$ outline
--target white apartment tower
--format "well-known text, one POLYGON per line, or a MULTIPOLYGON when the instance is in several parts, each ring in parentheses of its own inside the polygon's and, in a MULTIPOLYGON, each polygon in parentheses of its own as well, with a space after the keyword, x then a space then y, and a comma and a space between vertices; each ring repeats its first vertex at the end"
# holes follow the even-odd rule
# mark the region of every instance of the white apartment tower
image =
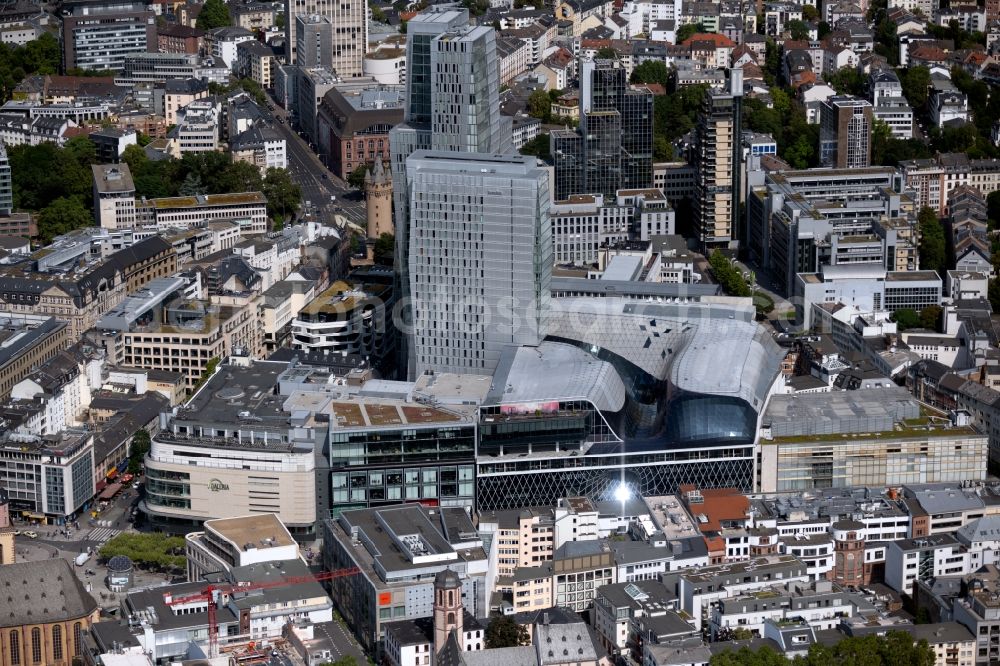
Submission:
POLYGON ((137 224, 135 189, 127 162, 118 164, 101 165, 101 164, 92 165, 94 186, 93 191, 95 222, 97 226, 111 230, 134 228, 137 224))

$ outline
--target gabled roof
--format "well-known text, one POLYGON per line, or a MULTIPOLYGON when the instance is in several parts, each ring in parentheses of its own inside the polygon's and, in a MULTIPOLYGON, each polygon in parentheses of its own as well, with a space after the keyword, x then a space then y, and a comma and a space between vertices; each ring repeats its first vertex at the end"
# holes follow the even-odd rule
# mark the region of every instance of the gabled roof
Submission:
POLYGON ((695 33, 681 44, 687 46, 694 46, 695 43, 711 42, 715 48, 726 47, 734 48, 737 44, 724 35, 716 33, 695 33))

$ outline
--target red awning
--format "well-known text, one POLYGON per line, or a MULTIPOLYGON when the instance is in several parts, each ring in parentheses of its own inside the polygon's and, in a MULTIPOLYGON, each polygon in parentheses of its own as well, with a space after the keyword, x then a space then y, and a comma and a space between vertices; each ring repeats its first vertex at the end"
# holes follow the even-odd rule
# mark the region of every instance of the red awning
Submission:
POLYGON ((95 487, 96 492, 100 493, 108 484, 109 483, 105 480, 100 480, 96 485, 96 489, 95 487))
POLYGON ((122 488, 122 483, 112 483, 105 488, 99 495, 99 500, 108 500, 114 497, 122 488))

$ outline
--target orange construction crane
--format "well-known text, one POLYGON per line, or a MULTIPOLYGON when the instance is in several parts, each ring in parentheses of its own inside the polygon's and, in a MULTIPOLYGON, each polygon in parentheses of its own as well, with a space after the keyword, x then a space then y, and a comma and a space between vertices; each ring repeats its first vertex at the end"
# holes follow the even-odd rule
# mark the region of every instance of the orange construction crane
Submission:
POLYGON ((239 592, 280 587, 304 583, 325 581, 348 576, 360 573, 360 568, 352 567, 302 576, 288 577, 278 580, 249 583, 221 584, 208 584, 201 592, 175 597, 170 593, 164 593, 164 600, 167 605, 171 606, 201 602, 207 602, 209 633, 209 657, 213 658, 218 655, 218 639, 217 606, 223 595, 231 595, 235 592, 239 592))

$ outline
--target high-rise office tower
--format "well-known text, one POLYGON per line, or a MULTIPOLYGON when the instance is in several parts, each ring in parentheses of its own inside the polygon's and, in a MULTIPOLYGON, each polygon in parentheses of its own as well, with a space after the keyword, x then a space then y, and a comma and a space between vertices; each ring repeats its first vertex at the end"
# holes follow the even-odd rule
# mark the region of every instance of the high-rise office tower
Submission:
POLYGON ((66 70, 77 68, 93 70, 123 70, 125 56, 132 53, 156 52, 157 48, 157 34, 154 14, 144 3, 133 0, 76 0, 63 4, 62 35, 63 65, 66 70))
POLYGON ((7 153, 4 144, 0 141, 0 215, 9 215, 13 208, 12 177, 12 173, 7 153))
POLYGON ((628 84, 626 72, 620 61, 609 59, 580 61, 581 109, 579 130, 558 130, 551 133, 551 146, 555 164, 555 198, 560 201, 574 194, 602 194, 613 199, 618 189, 652 188, 653 96, 648 90, 631 88, 628 84))
POLYGON ((871 140, 874 118, 872 105, 868 100, 847 95, 832 97, 824 103, 821 110, 820 145, 820 160, 822 165, 843 169, 861 168, 870 166, 871 140))
POLYGON ((285 52, 290 63, 299 64, 295 59, 297 55, 297 17, 321 16, 329 19, 331 26, 331 63, 327 66, 344 78, 362 76, 362 63, 367 43, 367 3, 362 0, 285 0, 286 39, 285 52))
MULTIPOLYGON (((511 153, 512 126, 510 117, 500 115, 498 74, 495 65, 496 58, 495 31, 486 27, 470 27, 468 9, 450 6, 432 6, 407 23, 407 70, 404 122, 390 132, 390 142, 396 239, 395 266, 403 308, 400 314, 405 328, 411 318, 407 305, 410 295, 408 263, 410 258, 409 237, 410 189, 407 184, 406 159, 420 149, 499 154, 511 153)), ((409 356, 404 366, 411 377, 415 370, 411 335, 401 351, 409 356)))
POLYGON ((552 261, 548 173, 530 156, 420 150, 406 160, 410 212, 409 270, 413 313, 413 359, 416 375, 428 371, 487 374, 494 371, 504 348, 513 345, 537 345, 543 337, 549 301, 552 261))
POLYGON ((742 80, 740 69, 733 69, 731 75, 729 91, 710 90, 706 92, 696 128, 694 148, 694 161, 697 171, 695 211, 695 228, 704 250, 729 245, 732 240, 745 240, 739 217, 740 205, 740 155, 742 80))
POLYGON ((333 60, 334 27, 329 17, 317 15, 297 16, 295 22, 295 32, 296 36, 295 45, 295 63, 302 67, 318 67, 333 68, 333 60))

